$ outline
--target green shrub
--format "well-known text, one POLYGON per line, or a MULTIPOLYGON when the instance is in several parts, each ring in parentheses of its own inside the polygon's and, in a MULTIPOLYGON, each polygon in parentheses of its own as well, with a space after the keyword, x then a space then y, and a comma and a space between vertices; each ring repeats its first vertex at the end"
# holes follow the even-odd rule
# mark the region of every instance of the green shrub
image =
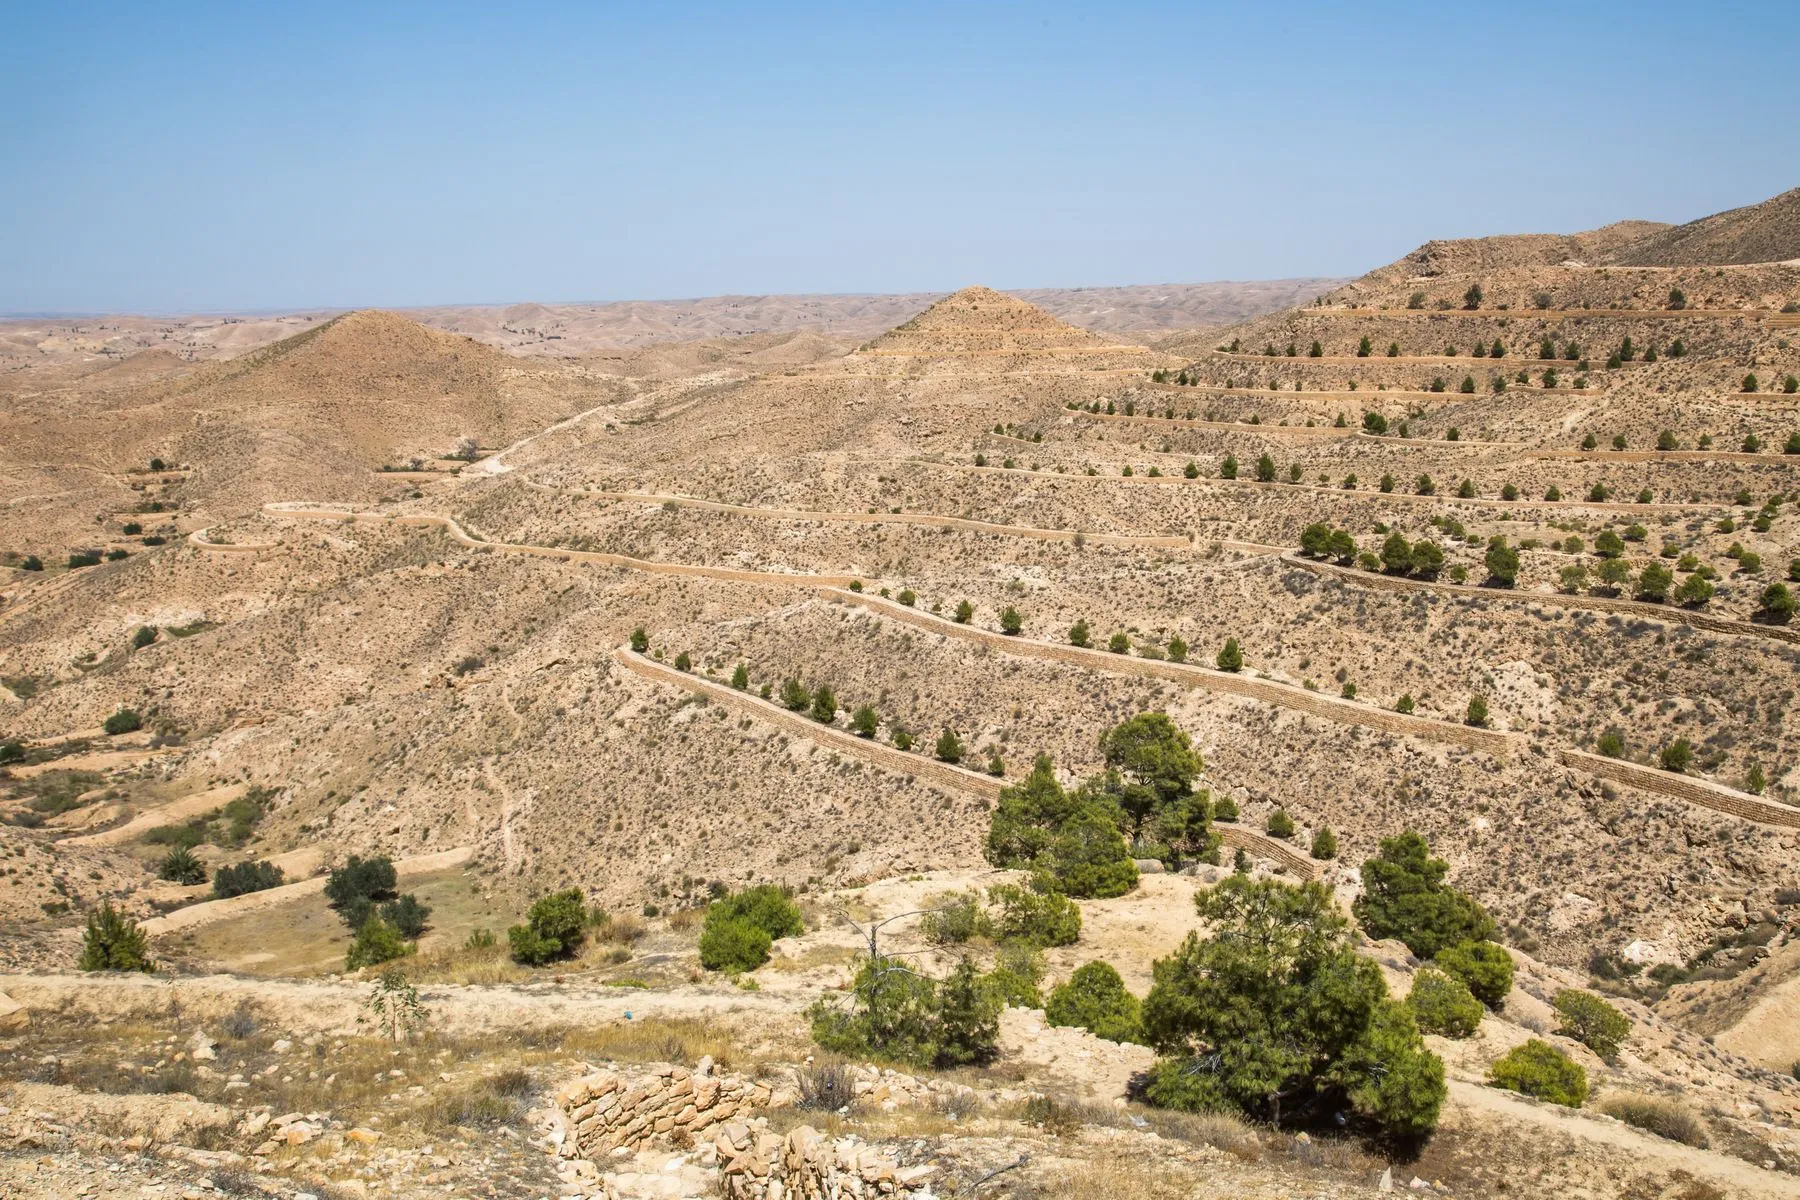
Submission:
POLYGON ((834 722, 837 714, 838 706, 834 691, 828 685, 821 685, 812 696, 810 715, 813 720, 823 724, 830 724, 834 722))
POLYGON ((1585 1070, 1557 1048, 1539 1039, 1532 1038, 1495 1062, 1490 1070, 1489 1083, 1494 1086, 1577 1109, 1586 1101, 1588 1086, 1585 1070))
POLYGON ((376 914, 369 917, 357 931, 355 938, 346 952, 345 971, 352 971, 394 960, 411 953, 414 947, 403 938, 399 930, 376 914))
POLYGON ((1107 962, 1095 961, 1078 968, 1066 982, 1053 990, 1045 1006, 1046 1019, 1050 1025, 1085 1028, 1098 1037, 1115 1042, 1140 1042, 1143 1038, 1140 1001, 1126 989, 1117 971, 1107 962))
POLYGON ((649 645, 647 634, 644 628, 640 626, 632 631, 629 644, 632 651, 641 654, 647 652, 649 645))
POLYGON ((1015 608, 1009 606, 1000 613, 999 618, 1002 632, 1010 636, 1017 635, 1022 631, 1022 617, 1015 608))
POLYGON ((734 974, 754 969, 767 961, 772 942, 769 933, 751 921, 743 918, 714 919, 709 915, 699 941, 700 961, 705 968, 734 974))
POLYGON ((1561 989, 1555 994, 1553 1003, 1559 1019, 1557 1033, 1574 1038, 1590 1048, 1605 1062, 1614 1062, 1631 1028, 1630 1022, 1618 1009, 1594 994, 1576 989, 1561 989))
POLYGON ((1039 989, 1046 969, 1043 954, 1035 947, 1025 943, 1008 942, 997 948, 995 966, 980 977, 981 985, 986 996, 1001 1007, 1041 1008, 1044 1003, 1039 989))
POLYGON ((1461 1039, 1471 1036, 1479 1026, 1484 1008, 1463 982, 1447 973, 1428 966, 1417 973, 1406 1002, 1423 1032, 1461 1039))
POLYGON ((790 711, 799 712, 807 710, 811 703, 812 694, 797 678, 789 678, 783 683, 779 702, 790 711))
POLYGON ((851 729, 855 735, 866 739, 874 737, 877 731, 879 718, 874 707, 865 704, 854 711, 851 721, 851 729))
POLYGON ((933 945, 963 944, 977 937, 992 936, 992 925, 983 909, 979 891, 971 889, 960 892, 943 893, 927 898, 927 911, 921 916, 919 930, 922 937, 933 945))
POLYGON ((224 898, 264 890, 282 885, 284 881, 283 869, 266 861, 252 861, 218 868, 213 877, 213 894, 215 898, 224 898))
POLYGON ((798 908, 784 889, 774 885, 761 885, 722 897, 708 906, 700 942, 701 963, 708 969, 735 973, 753 969, 767 961, 772 941, 778 938, 796 936, 804 931, 804 923, 798 908))
POLYGON ((135 731, 142 727, 142 719, 136 711, 128 708, 121 708, 106 719, 103 724, 103 730, 108 735, 117 735, 135 731))
POLYGON ((966 599, 959 601, 954 611, 954 620, 960 624, 967 624, 972 618, 974 611, 972 604, 966 599))
POLYGON ((1292 819, 1282 808, 1277 808, 1269 817, 1266 824, 1266 832, 1273 837, 1284 839, 1291 838, 1297 830, 1292 819))
POLYGON ((136 922, 114 908, 109 901, 103 901, 99 908, 89 913, 84 933, 83 946, 77 965, 82 971, 134 971, 151 972, 155 968, 149 957, 147 938, 136 922))
POLYGON ((993 933, 999 938, 1039 947, 1071 945, 1078 940, 1081 928, 1081 915, 1078 906, 1061 892, 1005 884, 989 888, 989 900, 999 909, 992 922, 993 933))
POLYGON ((1086 898, 1109 898, 1125 894, 1138 884, 1138 872, 1124 839, 1111 819, 1097 806, 1089 805, 1080 809, 1058 829, 1035 866, 1060 890, 1070 896, 1086 898))
POLYGON ((157 632, 154 626, 141 626, 133 634, 131 642, 134 649, 142 649, 154 643, 157 638, 157 632))
POLYGON ((539 898, 529 909, 524 923, 510 927, 507 932, 513 959, 523 964, 535 966, 557 959, 570 958, 579 952, 585 940, 588 917, 582 890, 572 887, 539 898))
POLYGON ((1335 859, 1338 851, 1335 835, 1329 826, 1322 826, 1315 832, 1310 849, 1311 857, 1320 861, 1335 859))
POLYGON ((1084 648, 1090 646, 1091 636, 1089 627, 1084 620, 1079 620, 1069 628, 1068 639, 1071 645, 1084 648))
POLYGON ((1435 958, 1435 965, 1464 984, 1477 999, 1492 1010, 1498 1011, 1511 989, 1515 970, 1513 960, 1504 948, 1490 941, 1480 940, 1466 940, 1439 951, 1435 958))

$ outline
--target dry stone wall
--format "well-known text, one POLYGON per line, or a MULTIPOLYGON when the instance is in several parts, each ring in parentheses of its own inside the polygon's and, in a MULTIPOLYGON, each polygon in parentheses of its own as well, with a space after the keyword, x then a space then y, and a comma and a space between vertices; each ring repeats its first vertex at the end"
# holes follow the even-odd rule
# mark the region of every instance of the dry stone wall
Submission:
POLYGON ((1559 759, 1564 765, 1637 788, 1666 795, 1755 822, 1800 829, 1800 809, 1761 798, 1690 776, 1662 771, 1621 760, 1575 750, 1559 751, 1559 759))
POLYGON ((692 1070, 675 1064, 658 1064, 633 1077, 610 1071, 597 1072, 558 1089, 554 1098, 565 1122, 557 1149, 562 1158, 606 1159, 620 1152, 631 1153, 652 1142, 693 1144, 704 1140, 718 1125, 774 1107, 790 1106, 796 1098, 791 1090, 739 1075, 714 1073, 711 1061, 705 1058, 692 1070))
POLYGON ((1358 587, 1391 592, 1428 591, 1490 601, 1540 604, 1625 615, 1724 634, 1800 643, 1800 629, 1717 617, 1681 607, 1605 597, 1497 589, 1411 579, 1348 568, 1290 553, 1282 556, 1284 562, 1319 574, 1340 577, 1358 587))
POLYGON ((784 1136, 754 1132, 740 1122, 723 1126, 713 1138, 720 1164, 720 1193, 729 1200, 864 1200, 869 1197, 912 1194, 922 1198, 930 1195, 929 1185, 938 1168, 930 1165, 900 1166, 894 1159, 852 1139, 830 1141, 809 1126, 801 1125, 784 1136))
POLYGON ((1517 749, 1522 739, 1507 733, 1398 713, 1243 674, 1172 662, 1139 658, 1008 635, 953 623, 882 598, 836 589, 826 589, 834 598, 873 610, 900 621, 947 636, 980 642, 1003 653, 1060 662, 1088 669, 1170 680, 1187 686, 1251 698, 1336 722, 1359 725, 1504 756, 1517 749))

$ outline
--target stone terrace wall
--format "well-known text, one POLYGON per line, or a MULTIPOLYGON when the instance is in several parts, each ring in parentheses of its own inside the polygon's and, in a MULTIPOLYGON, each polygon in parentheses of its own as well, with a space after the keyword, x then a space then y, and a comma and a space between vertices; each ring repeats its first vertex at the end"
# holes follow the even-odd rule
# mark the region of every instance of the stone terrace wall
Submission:
POLYGON ((1558 757, 1565 765, 1644 790, 1658 793, 1759 823, 1800 828, 1800 809, 1764 799, 1704 780, 1642 766, 1621 760, 1576 750, 1561 750, 1558 757))
POLYGON ((1363 726, 1504 756, 1521 746, 1517 735, 1390 711, 1328 696, 1269 680, 1187 664, 1139 658, 1020 637, 959 625, 879 597, 837 589, 824 589, 834 598, 946 636, 981 642, 1002 653, 1062 662, 1087 669, 1171 680, 1186 686, 1248 697, 1336 722, 1363 726))
POLYGON ((1383 575, 1340 566, 1290 553, 1282 556, 1282 562, 1319 574, 1340 577, 1357 587, 1393 592, 1428 591, 1474 599, 1514 603, 1530 603, 1625 615, 1672 624, 1680 624, 1709 632, 1800 643, 1800 629, 1723 618, 1676 606, 1605 597, 1477 587, 1383 575))

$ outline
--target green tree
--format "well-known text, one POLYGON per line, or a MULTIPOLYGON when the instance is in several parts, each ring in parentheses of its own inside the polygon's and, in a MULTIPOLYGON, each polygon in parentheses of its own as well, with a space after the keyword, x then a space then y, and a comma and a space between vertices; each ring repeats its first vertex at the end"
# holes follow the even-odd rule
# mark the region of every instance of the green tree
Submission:
POLYGON ((1470 698, 1466 710, 1465 723, 1472 726, 1482 727, 1487 725, 1489 717, 1488 706, 1483 696, 1475 695, 1470 698))
POLYGON ((1556 1047, 1533 1037, 1492 1064, 1489 1076, 1490 1085, 1572 1108, 1580 1108, 1589 1094, 1585 1070, 1556 1047))
POLYGON ((1314 557, 1323 557, 1329 549, 1332 529, 1324 523, 1314 523, 1304 528, 1301 535, 1300 546, 1302 552, 1314 557))
POLYGON ((1337 843, 1334 833, 1328 825, 1323 825, 1315 832, 1310 849, 1311 857, 1320 861, 1335 859, 1338 851, 1337 843))
POLYGON ((1268 483, 1274 481, 1276 476, 1276 468, 1271 456, 1265 453, 1260 456, 1256 465, 1256 478, 1258 482, 1268 483))
POLYGON ((352 854, 344 864, 330 872, 323 890, 329 904, 352 931, 361 930, 377 903, 393 899, 397 891, 397 874, 390 858, 386 856, 373 856, 367 859, 352 854))
POLYGON ((1483 290, 1479 284, 1472 284, 1464 296, 1464 305, 1466 309, 1471 310, 1479 309, 1484 298, 1483 290))
POLYGON ((1283 839, 1293 838, 1296 829, 1293 819, 1281 808, 1277 808, 1269 817, 1266 823, 1266 832, 1273 837, 1283 839))
POLYGON ((970 602, 965 599, 959 601, 954 612, 954 621, 959 624, 967 624, 972 618, 974 610, 970 602))
POLYGON ((588 915, 581 889, 572 887, 540 898, 529 907, 524 924, 511 926, 507 931, 513 960, 528 965, 537 966, 553 960, 570 958, 577 954, 585 940, 588 915))
POLYGON ((747 690, 749 683, 749 677, 747 664, 740 662, 735 668, 730 680, 730 686, 739 691, 747 690))
POLYGON ((1193 750, 1190 740, 1163 712, 1142 713, 1106 731, 1100 739, 1101 757, 1110 771, 1108 789, 1128 820, 1130 837, 1137 839, 1153 816, 1193 793, 1193 784, 1205 768, 1201 756, 1193 750))
POLYGON ((1372 411, 1367 411, 1363 414, 1362 425, 1364 432, 1375 435, 1385 435, 1388 431, 1388 422, 1383 414, 1372 411))
POLYGON ((800 712, 810 707, 812 697, 810 691, 796 678, 791 677, 783 682, 779 700, 783 706, 791 711, 800 712))
POLYGON ((1137 885, 1138 873, 1125 841, 1111 817, 1097 804, 1085 804, 1059 827, 1036 864, 1037 870, 1066 895, 1083 898, 1108 898, 1125 894, 1137 885))
POLYGON ((1188 645, 1180 636, 1176 635, 1171 637, 1167 645, 1167 654, 1170 661, 1177 663, 1182 663, 1186 661, 1188 645))
POLYGON ((1008 636, 1018 635, 1022 629, 1022 618, 1016 608, 1009 606, 1000 613, 999 618, 1002 632, 1008 636))
POLYGON ((427 928, 432 906, 423 903, 413 894, 407 892, 380 906, 379 913, 381 919, 393 927, 404 939, 418 939, 427 928))
POLYGON ((1460 394, 1473 395, 1477 389, 1472 375, 1466 375, 1459 387, 1460 394))
POLYGON ((1553 1002, 1559 1021, 1558 1034, 1571 1037, 1592 1049, 1603 1061, 1614 1063, 1631 1027, 1629 1020, 1616 1008, 1598 996, 1578 989, 1561 989, 1555 993, 1553 1002))
POLYGON ((963 754, 963 747, 954 731, 945 727, 936 742, 934 753, 936 758, 940 761, 953 764, 961 762, 963 754))
POLYGON ((1411 569, 1412 548, 1403 535, 1396 530, 1388 535, 1381 548, 1380 555, 1383 568, 1390 573, 1405 573, 1411 569))
POLYGON ((1605 529, 1595 538, 1595 554, 1605 558, 1617 558, 1624 552, 1624 542, 1613 529, 1605 529))
POLYGON ((1490 541, 1484 557, 1484 564, 1492 581, 1507 587, 1514 586, 1520 567, 1519 554, 1507 544, 1503 536, 1495 535, 1490 541))
POLYGON ((813 693, 809 715, 812 719, 823 724, 830 724, 834 722, 837 714, 838 706, 834 691, 827 685, 822 685, 813 693))
POLYGON ((1098 1037, 1115 1042, 1140 1042, 1143 1038, 1140 1001, 1126 989, 1117 971, 1105 961, 1093 961, 1077 969, 1066 982, 1053 990, 1045 1006, 1046 1021, 1053 1026, 1085 1028, 1098 1037))
POLYGON ((1047 849, 1057 832, 1086 802, 1064 789, 1056 777, 1052 761, 1047 755, 1039 754, 1023 780, 1002 790, 995 807, 984 851, 987 860, 999 868, 1029 868, 1047 849))
POLYGON ((1461 1039, 1472 1036, 1479 1026, 1484 1008, 1464 983, 1441 970, 1426 966, 1416 974, 1406 1002, 1423 1032, 1461 1039))
POLYGON ((1513 960, 1504 948, 1489 940, 1466 940, 1438 951, 1434 961, 1437 966, 1464 984, 1476 998, 1489 1008, 1498 1011, 1512 987, 1515 970, 1513 960))
POLYGON ((854 710, 851 721, 851 729, 856 736, 868 739, 873 738, 877 731, 879 720, 876 710, 870 705, 865 704, 854 710))
POLYGON ((1244 658, 1236 638, 1229 638, 1216 658, 1216 665, 1220 670, 1234 673, 1240 671, 1244 664, 1244 658))
POLYGON ((647 652, 649 645, 647 634, 644 628, 640 626, 632 631, 630 638, 630 647, 633 652, 641 654, 647 652))
POLYGON ((1071 645, 1084 648, 1091 645, 1091 633, 1085 620, 1079 620, 1068 630, 1068 639, 1071 645))
POLYGON ((1715 585, 1700 573, 1696 572, 1687 576, 1675 593, 1679 602, 1688 607, 1700 607, 1709 602, 1715 595, 1715 585))
POLYGON ((1679 738, 1664 746, 1659 755, 1661 765, 1664 770, 1674 773, 1684 773, 1692 763, 1694 753, 1691 744, 1684 738, 1679 738))
POLYGON ((1232 480, 1238 479, 1239 464, 1234 455, 1229 454, 1221 461, 1220 474, 1221 479, 1232 480))
POLYGON ((1200 1111, 1234 1108, 1271 1123, 1347 1106, 1395 1138, 1413 1139, 1431 1131, 1445 1094, 1443 1063, 1424 1049, 1417 1027, 1405 1007, 1390 1000, 1379 967, 1356 953, 1329 890, 1316 881, 1294 886, 1235 874, 1196 898, 1197 909, 1214 931, 1208 939, 1192 933, 1174 955, 1155 963, 1153 988, 1141 1007, 1146 1040, 1161 1054, 1145 1092, 1151 1104, 1200 1111))
POLYGON ((1621 558, 1604 558, 1597 567, 1597 574, 1601 583, 1615 593, 1630 576, 1629 565, 1621 558))
POLYGON ((1639 576, 1636 592, 1638 600, 1659 603, 1666 599, 1673 585, 1673 572, 1660 562, 1652 561, 1645 566, 1639 576))
POLYGON ((137 923, 124 913, 114 908, 110 901, 103 901, 99 907, 88 914, 78 966, 81 971, 154 971, 154 965, 150 959, 147 938, 137 923))
POLYGON ((1442 949, 1466 941, 1481 941, 1492 935, 1494 924, 1483 908, 1474 900, 1446 883, 1448 864, 1432 856, 1424 838, 1409 830, 1394 838, 1382 839, 1377 857, 1366 860, 1360 869, 1365 893, 1353 903, 1353 912, 1365 931, 1375 939, 1393 938, 1404 942, 1414 954, 1431 959, 1442 949))

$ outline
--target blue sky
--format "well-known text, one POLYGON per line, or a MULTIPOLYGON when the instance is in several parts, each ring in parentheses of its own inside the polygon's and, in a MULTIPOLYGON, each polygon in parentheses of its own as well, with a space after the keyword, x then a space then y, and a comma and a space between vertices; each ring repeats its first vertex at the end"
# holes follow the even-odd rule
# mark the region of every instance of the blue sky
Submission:
POLYGON ((680 297, 736 292, 863 292, 1173 282, 1361 273, 1433 237, 1588 228, 1627 216, 1682 221, 1800 185, 1792 51, 1800 41, 1800 2, 1427 4, 1115 5, 368 5, 309 3, 0 5, 0 311, 185 311, 680 297))

